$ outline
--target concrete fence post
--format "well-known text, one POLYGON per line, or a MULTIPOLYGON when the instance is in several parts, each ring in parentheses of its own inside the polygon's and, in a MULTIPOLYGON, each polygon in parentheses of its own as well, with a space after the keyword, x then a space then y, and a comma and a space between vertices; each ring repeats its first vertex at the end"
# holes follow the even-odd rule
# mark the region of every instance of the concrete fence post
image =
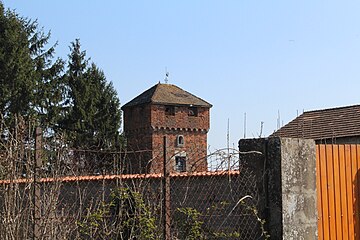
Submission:
POLYGON ((260 216, 265 218, 266 223, 266 230, 269 232, 271 239, 307 239, 305 240, 317 239, 317 206, 316 183, 316 149, 314 140, 282 138, 275 137, 266 139, 243 139, 239 141, 239 148, 240 152, 261 152, 261 154, 240 154, 240 161, 250 168, 258 178, 257 188, 260 196, 259 207, 260 216))

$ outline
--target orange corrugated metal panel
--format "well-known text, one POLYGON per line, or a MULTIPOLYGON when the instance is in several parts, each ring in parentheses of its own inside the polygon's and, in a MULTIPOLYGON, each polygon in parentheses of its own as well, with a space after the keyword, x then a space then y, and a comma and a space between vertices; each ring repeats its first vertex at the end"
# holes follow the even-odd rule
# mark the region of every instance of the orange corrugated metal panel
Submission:
POLYGON ((332 152, 334 171, 334 180, 335 200, 335 210, 336 232, 337 240, 342 240, 343 238, 343 228, 341 218, 342 214, 341 209, 341 194, 340 175, 339 154, 339 148, 337 145, 333 145, 332 148, 333 152, 332 152))
POLYGON ((345 146, 343 145, 339 145, 339 152, 340 172, 340 191, 341 201, 342 223, 343 235, 343 239, 349 239, 348 216, 348 210, 347 206, 348 202, 347 199, 346 178, 345 156, 345 146))
POLYGON ((324 239, 323 232, 323 217, 322 196, 322 191, 321 187, 322 187, 320 174, 319 174, 321 171, 320 156, 319 151, 320 153, 320 148, 318 144, 316 147, 316 167, 317 175, 316 173, 317 189, 317 201, 318 207, 317 205, 318 211, 318 239, 324 239))
POLYGON ((360 145, 356 145, 356 149, 357 169, 356 177, 354 181, 355 186, 356 184, 357 192, 357 197, 354 203, 356 207, 355 212, 356 210, 356 218, 358 222, 356 226, 358 227, 355 230, 355 235, 357 240, 360 240, 360 205, 359 207, 360 201, 360 161, 360 145))
POLYGON ((335 202, 335 196, 334 177, 333 162, 332 145, 326 145, 326 157, 325 155, 327 170, 327 178, 328 192, 329 212, 329 217, 330 237, 332 239, 336 239, 336 223, 335 202))
POLYGON ((353 206, 353 188, 352 169, 351 154, 351 150, 350 145, 345 145, 346 171, 347 192, 348 210, 349 232, 349 239, 354 239, 354 225, 353 206))
POLYGON ((325 145, 321 145, 319 151, 320 162, 321 168, 320 168, 321 188, 322 202, 323 222, 323 235, 324 239, 330 239, 329 217, 328 193, 327 176, 327 169, 325 145))
POLYGON ((318 145, 316 149, 317 173, 316 180, 317 178, 318 214, 318 239, 322 239, 351 240, 355 239, 360 240, 360 153, 360 145, 353 145, 347 144, 345 145, 318 145))
POLYGON ((355 184, 357 180, 356 180, 358 168, 357 162, 356 145, 350 145, 351 164, 352 166, 352 178, 351 176, 352 183, 351 181, 352 187, 352 195, 353 193, 352 203, 353 207, 352 208, 352 215, 354 227, 354 231, 353 233, 354 239, 357 239, 358 237, 356 233, 356 228, 357 230, 359 226, 358 215, 356 214, 358 210, 357 202, 358 194, 358 188, 357 184, 355 184))

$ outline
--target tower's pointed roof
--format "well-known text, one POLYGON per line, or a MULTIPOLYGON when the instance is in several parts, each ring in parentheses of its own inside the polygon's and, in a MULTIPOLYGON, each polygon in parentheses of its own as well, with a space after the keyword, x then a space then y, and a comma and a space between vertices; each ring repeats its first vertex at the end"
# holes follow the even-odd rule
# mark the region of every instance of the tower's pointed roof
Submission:
POLYGON ((189 105, 201 107, 206 107, 211 108, 212 106, 211 104, 196 96, 180 88, 175 85, 158 83, 138 96, 133 99, 127 103, 121 108, 124 108, 143 104, 150 103, 168 105, 189 105))

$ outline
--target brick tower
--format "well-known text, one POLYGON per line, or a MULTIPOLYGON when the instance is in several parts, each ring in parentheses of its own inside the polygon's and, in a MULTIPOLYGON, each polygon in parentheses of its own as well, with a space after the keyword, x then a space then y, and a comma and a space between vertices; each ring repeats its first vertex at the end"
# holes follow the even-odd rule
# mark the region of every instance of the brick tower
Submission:
POLYGON ((124 130, 127 142, 128 156, 125 163, 125 171, 129 173, 161 173, 163 170, 163 140, 165 135, 167 139, 167 157, 170 171, 175 172, 182 172, 207 171, 207 135, 210 125, 209 109, 213 106, 207 102, 172 84, 164 84, 158 83, 129 102, 122 107, 124 114, 124 130))

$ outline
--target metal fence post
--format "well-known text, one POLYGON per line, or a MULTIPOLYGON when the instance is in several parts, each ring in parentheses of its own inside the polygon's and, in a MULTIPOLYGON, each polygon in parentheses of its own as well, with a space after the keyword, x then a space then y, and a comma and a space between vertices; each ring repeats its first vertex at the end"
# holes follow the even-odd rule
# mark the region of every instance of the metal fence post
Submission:
POLYGON ((33 175, 33 190, 34 188, 33 197, 33 207, 34 205, 33 214, 33 239, 39 239, 40 237, 40 233, 39 224, 38 222, 41 216, 41 212, 40 191, 40 187, 38 183, 39 174, 39 170, 41 166, 41 162, 42 136, 42 129, 39 127, 37 127, 35 133, 35 154, 34 158, 33 175))
POLYGON ((167 140, 166 136, 164 136, 163 141, 163 207, 163 217, 164 223, 163 221, 164 227, 164 239, 166 240, 170 240, 171 238, 171 212, 170 214, 171 209, 170 196, 170 177, 169 166, 167 163, 167 140))

